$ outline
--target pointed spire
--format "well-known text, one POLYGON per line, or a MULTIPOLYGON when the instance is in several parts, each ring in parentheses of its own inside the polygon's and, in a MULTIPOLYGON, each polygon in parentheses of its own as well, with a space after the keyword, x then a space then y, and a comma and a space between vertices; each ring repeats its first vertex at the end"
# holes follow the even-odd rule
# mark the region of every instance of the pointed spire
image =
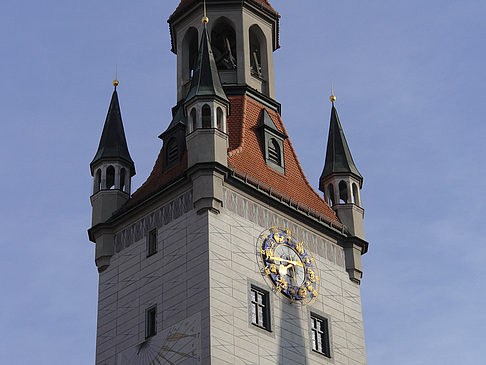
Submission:
POLYGON ((190 89, 185 101, 186 103, 196 97, 216 97, 221 99, 224 101, 229 102, 222 86, 211 46, 206 24, 205 22, 201 42, 200 44, 198 57, 192 80, 190 89))
POLYGON ((103 159, 121 159, 130 164, 131 176, 135 175, 135 167, 133 161, 130 156, 125 136, 116 88, 116 84, 112 96, 99 145, 97 152, 90 165, 92 170, 95 163, 103 159))
POLYGON ((339 118, 337 111, 334 104, 335 98, 332 100, 332 106, 330 124, 326 156, 324 168, 320 179, 322 180, 334 173, 341 173, 354 175, 360 182, 362 185, 363 178, 356 167, 346 140, 339 118))

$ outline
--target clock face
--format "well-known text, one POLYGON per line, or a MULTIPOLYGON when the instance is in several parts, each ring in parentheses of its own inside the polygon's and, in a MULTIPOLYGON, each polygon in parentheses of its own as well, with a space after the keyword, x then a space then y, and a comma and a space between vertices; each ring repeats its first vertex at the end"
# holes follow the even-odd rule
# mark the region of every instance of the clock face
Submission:
POLYGON ((315 260, 303 241, 299 239, 289 230, 275 227, 267 230, 259 237, 257 246, 259 258, 263 273, 277 291, 281 293, 292 301, 302 304, 307 304, 317 297, 320 281, 318 271, 315 260))

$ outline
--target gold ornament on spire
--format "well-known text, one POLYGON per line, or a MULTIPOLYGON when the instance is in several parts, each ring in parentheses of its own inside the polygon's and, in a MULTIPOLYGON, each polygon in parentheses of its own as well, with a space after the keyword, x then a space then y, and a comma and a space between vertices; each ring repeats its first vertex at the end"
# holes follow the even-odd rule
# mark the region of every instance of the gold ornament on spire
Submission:
POLYGON ((204 10, 204 15, 202 19, 202 23, 207 24, 209 22, 209 18, 207 17, 206 8, 206 0, 204 0, 203 4, 204 10))
POLYGON ((331 93, 330 100, 333 104, 336 100, 336 98, 333 93, 333 85, 331 80, 331 93))
POLYGON ((113 86, 115 87, 116 90, 116 88, 119 84, 119 82, 117 78, 117 66, 116 64, 115 77, 115 78, 113 82, 113 86))

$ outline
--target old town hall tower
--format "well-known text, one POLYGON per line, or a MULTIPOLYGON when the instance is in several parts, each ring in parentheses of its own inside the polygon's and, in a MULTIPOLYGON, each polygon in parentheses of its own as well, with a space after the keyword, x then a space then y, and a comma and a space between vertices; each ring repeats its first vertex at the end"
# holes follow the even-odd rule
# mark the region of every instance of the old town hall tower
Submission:
POLYGON ((162 147, 152 172, 143 185, 132 193, 131 179, 135 174, 135 165, 130 156, 121 115, 116 83, 97 152, 90 165, 93 178, 91 241, 95 243, 95 260, 99 275, 99 286, 96 365, 178 364, 300 364, 364 365, 366 360, 360 293, 362 275, 361 256, 369 249, 364 237, 363 216, 360 193, 363 181, 350 153, 332 96, 331 117, 323 171, 319 182, 322 198, 310 185, 301 168, 282 120, 280 104, 275 100, 273 54, 279 47, 279 15, 267 0, 182 0, 168 20, 173 52, 177 57, 177 104, 172 111, 173 118, 160 136, 162 147))

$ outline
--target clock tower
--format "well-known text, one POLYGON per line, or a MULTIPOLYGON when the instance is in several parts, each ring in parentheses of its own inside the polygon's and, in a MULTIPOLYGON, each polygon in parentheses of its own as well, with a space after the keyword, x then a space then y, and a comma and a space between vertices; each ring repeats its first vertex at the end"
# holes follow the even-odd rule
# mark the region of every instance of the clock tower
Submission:
POLYGON ((162 147, 153 169, 145 183, 132 194, 130 180, 135 173, 135 166, 128 152, 116 87, 111 102, 97 153, 91 164, 94 186, 92 198, 93 216, 89 237, 96 246, 95 260, 99 274, 99 287, 96 365, 177 364, 366 364, 366 357, 359 285, 362 278, 361 256, 369 249, 364 234, 360 191, 363 181, 350 153, 332 96, 331 119, 324 167, 319 183, 323 198, 314 190, 305 177, 282 121, 280 104, 275 100, 273 54, 279 47, 279 15, 267 0, 182 0, 168 20, 173 52, 177 57, 177 104, 172 111, 173 118, 160 136, 162 147))

